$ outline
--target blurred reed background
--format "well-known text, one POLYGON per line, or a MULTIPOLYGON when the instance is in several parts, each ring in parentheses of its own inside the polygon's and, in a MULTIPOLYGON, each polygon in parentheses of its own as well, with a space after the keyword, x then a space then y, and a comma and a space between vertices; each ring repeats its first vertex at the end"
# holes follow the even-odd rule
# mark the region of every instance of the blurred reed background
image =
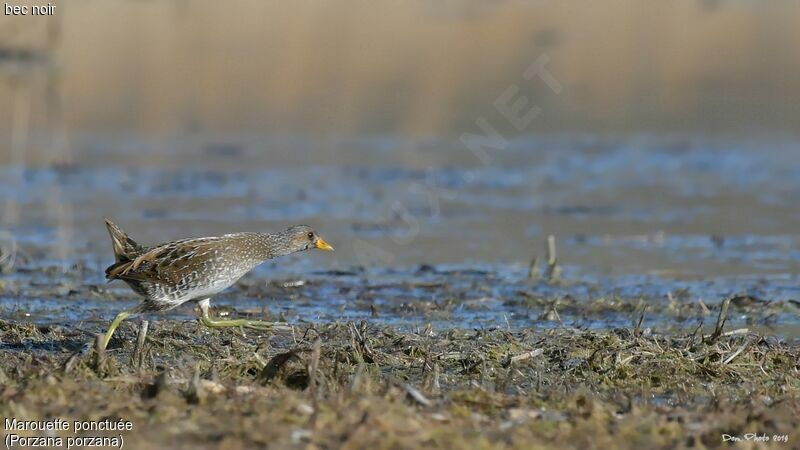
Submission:
MULTIPOLYGON (((520 74, 535 57, 545 52, 552 59, 549 67, 565 87, 562 96, 551 96, 542 84, 521 84, 524 93, 533 97, 546 113, 533 123, 532 132, 595 131, 603 132, 668 131, 719 132, 749 130, 796 130, 800 118, 800 3, 788 1, 651 1, 617 0, 587 3, 579 1, 539 2, 468 0, 459 1, 341 2, 298 1, 289 3, 257 0, 209 1, 72 0, 57 2, 56 26, 39 17, 0 17, 0 47, 6 68, 0 87, 0 127, 7 136, 13 117, 15 91, 31 82, 29 74, 8 74, 9 56, 20 50, 45 53, 58 73, 57 88, 62 91, 64 122, 70 132, 117 132, 159 136, 199 132, 318 136, 393 134, 406 136, 457 135, 474 127, 475 118, 492 113, 491 103, 502 89, 520 79, 520 74), (27 78, 9 83, 9 76, 27 78)), ((47 128, 46 88, 38 82, 31 91, 31 130, 47 128)), ((9 161, 9 141, 0 140, 1 160, 9 161)))

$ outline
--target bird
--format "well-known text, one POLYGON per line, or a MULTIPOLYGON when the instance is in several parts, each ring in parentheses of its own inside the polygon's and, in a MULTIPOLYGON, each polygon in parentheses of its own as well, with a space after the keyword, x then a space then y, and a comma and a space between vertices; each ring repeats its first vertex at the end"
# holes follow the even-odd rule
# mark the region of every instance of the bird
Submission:
POLYGON ((115 260, 104 272, 108 281, 121 280, 144 299, 135 308, 119 312, 112 321, 102 341, 101 350, 105 350, 114 332, 123 320, 135 315, 167 311, 191 301, 196 301, 200 309, 199 321, 209 327, 237 327, 260 330, 274 329, 275 323, 245 319, 231 320, 213 319, 210 315, 210 298, 236 283, 241 277, 265 261, 298 252, 313 249, 331 251, 335 250, 308 225, 296 225, 275 233, 241 232, 212 237, 189 238, 151 246, 143 246, 132 239, 111 220, 105 219, 106 228, 111 238, 115 260))

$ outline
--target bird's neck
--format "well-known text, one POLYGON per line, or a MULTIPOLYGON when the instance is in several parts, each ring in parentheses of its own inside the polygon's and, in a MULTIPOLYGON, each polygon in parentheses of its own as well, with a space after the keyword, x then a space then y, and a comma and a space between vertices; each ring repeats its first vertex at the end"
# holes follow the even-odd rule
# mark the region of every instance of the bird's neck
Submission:
POLYGON ((252 239, 251 243, 253 251, 253 256, 260 262, 279 257, 288 255, 297 251, 292 246, 290 236, 280 232, 278 233, 252 233, 252 239))

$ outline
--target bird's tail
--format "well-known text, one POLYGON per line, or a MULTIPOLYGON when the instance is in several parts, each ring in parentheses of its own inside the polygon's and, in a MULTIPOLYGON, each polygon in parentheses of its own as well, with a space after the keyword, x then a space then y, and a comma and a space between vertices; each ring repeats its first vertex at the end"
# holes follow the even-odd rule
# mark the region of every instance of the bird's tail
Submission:
POLYGON ((115 224, 111 220, 107 219, 105 221, 107 229, 111 238, 115 257, 117 262, 126 262, 133 259, 141 253, 143 249, 140 245, 133 240, 115 224))

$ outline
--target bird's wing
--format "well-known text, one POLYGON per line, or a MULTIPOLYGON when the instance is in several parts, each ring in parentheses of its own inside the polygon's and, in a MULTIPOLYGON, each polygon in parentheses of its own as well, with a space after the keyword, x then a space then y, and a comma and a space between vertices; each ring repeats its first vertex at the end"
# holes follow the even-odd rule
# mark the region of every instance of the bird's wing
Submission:
POLYGON ((107 275, 107 279, 117 279, 176 284, 188 273, 200 269, 214 253, 214 244, 218 242, 218 238, 199 238, 195 239, 188 239, 160 245, 152 248, 129 261, 110 267, 107 275))

